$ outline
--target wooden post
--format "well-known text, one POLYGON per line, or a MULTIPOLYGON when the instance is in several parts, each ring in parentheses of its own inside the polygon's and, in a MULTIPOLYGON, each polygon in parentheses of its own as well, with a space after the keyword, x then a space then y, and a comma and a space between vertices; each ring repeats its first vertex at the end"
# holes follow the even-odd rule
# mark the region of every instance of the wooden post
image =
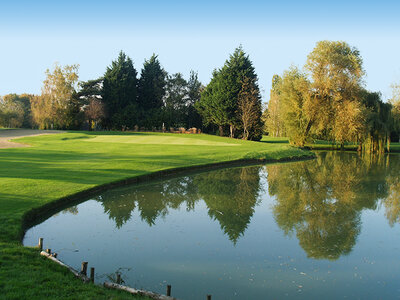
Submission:
POLYGON ((88 262, 82 262, 81 267, 81 274, 86 275, 87 275, 87 268, 88 262))
POLYGON ((93 284, 94 282, 95 268, 93 267, 91 267, 90 270, 90 280, 93 284))
POLYGON ((51 254, 51 249, 46 249, 46 252, 49 254, 51 254))
POLYGON ((117 276, 117 280, 116 278, 117 284, 121 284, 122 280, 121 282, 121 274, 118 273, 117 276))
POLYGON ((43 238, 39 238, 38 248, 39 248, 41 252, 43 249, 43 238))
POLYGON ((167 285, 167 296, 171 296, 171 285, 167 285))
POLYGON ((207 300, 211 300, 211 295, 207 295, 207 300))
POLYGON ((82 274, 76 270, 69 266, 65 264, 56 258, 44 251, 40 252, 40 255, 44 256, 62 266, 65 267, 71 271, 75 276, 79 278, 83 281, 85 282, 89 282, 90 280, 87 276, 82 274))

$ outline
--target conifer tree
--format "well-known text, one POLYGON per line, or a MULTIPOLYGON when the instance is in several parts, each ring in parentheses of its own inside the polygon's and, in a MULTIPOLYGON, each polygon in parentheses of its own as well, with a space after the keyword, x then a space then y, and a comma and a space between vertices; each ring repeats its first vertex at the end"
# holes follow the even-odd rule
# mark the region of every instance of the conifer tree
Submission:
POLYGON ((137 106, 137 74, 132 61, 125 53, 121 51, 118 57, 107 69, 104 75, 102 95, 102 100, 105 106, 106 114, 105 123, 106 127, 119 129, 128 126, 134 126, 133 122, 128 122, 127 116, 127 112, 134 113, 135 109, 131 108, 137 106))
POLYGON ((138 101, 142 114, 141 121, 141 125, 147 127, 161 127, 161 110, 163 106, 163 99, 165 95, 166 87, 166 83, 167 72, 162 68, 157 55, 153 54, 149 60, 145 60, 139 81, 138 88, 138 101))
MULTIPOLYGON (((238 100, 239 94, 242 88, 242 83, 245 77, 254 82, 254 87, 259 95, 258 80, 252 63, 241 47, 238 47, 226 62, 222 68, 214 71, 211 81, 202 94, 201 99, 197 106, 198 110, 202 116, 205 123, 219 126, 219 134, 224 136, 224 128, 229 127, 231 137, 235 137, 235 129, 242 129, 242 123, 237 113, 238 109, 238 100)), ((260 108, 260 119, 261 117, 261 106, 260 108)))

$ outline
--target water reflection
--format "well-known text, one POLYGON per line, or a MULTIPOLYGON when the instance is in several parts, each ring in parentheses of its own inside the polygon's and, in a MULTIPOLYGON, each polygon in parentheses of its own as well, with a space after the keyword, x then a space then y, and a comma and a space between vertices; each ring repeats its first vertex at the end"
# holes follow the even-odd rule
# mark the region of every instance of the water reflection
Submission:
MULTIPOLYGON (((125 223, 132 219, 132 212, 137 209, 141 219, 151 226, 155 225, 158 218, 162 218, 168 215, 170 209, 179 209, 184 207, 188 211, 194 211, 197 202, 203 200, 207 207, 209 217, 219 223, 221 229, 234 246, 244 234, 250 223, 256 207, 260 202, 263 194, 267 193, 275 199, 272 210, 276 223, 286 236, 296 235, 300 245, 310 258, 335 260, 350 253, 355 245, 361 230, 361 212, 366 209, 375 209, 382 203, 390 226, 400 221, 400 187, 399 168, 400 160, 398 155, 375 156, 333 152, 320 152, 315 160, 286 164, 278 164, 241 168, 225 169, 133 187, 108 191, 95 199, 100 202, 109 218, 114 221, 117 228, 121 228, 125 223), (261 182, 265 173, 268 184, 268 190, 264 190, 265 183, 261 182)), ((76 215, 78 209, 74 207, 68 210, 76 215)))
POLYGON ((204 200, 209 210, 208 213, 211 218, 218 221, 221 228, 233 243, 236 244, 239 237, 243 235, 249 224, 254 211, 261 188, 260 183, 260 167, 252 167, 248 168, 227 169, 216 172, 212 172, 208 174, 202 174, 203 176, 196 177, 195 184, 197 185, 199 194, 204 200))
POLYGON ((108 214, 110 219, 114 220, 117 228, 121 228, 131 218, 133 209, 137 208, 140 213, 141 220, 151 226, 155 224, 157 218, 166 216, 169 209, 177 209, 184 204, 187 211, 195 210, 195 203, 203 199, 208 208, 208 215, 213 219, 218 221, 222 230, 234 244, 244 233, 251 219, 261 189, 260 180, 260 174, 261 166, 247 168, 225 169, 166 181, 162 183, 147 185, 140 186, 135 189, 129 188, 122 190, 110 191, 96 198, 104 208, 104 212, 108 214))
POLYGON ((276 202, 273 208, 275 219, 280 228, 287 234, 295 233, 301 246, 310 258, 336 260, 342 255, 349 254, 354 246, 361 229, 360 216, 363 209, 376 209, 378 199, 386 199, 388 195, 388 185, 387 180, 389 156, 359 156, 355 154, 346 154, 335 152, 319 153, 316 160, 292 164, 289 168, 283 165, 274 165, 266 166, 269 186, 269 194, 276 197, 276 202))

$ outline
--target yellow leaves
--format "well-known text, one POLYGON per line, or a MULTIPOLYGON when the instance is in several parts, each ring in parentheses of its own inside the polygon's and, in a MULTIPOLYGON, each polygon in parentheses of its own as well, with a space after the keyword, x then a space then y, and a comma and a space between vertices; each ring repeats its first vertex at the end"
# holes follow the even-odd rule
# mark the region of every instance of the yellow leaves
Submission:
POLYGON ((364 122, 363 123, 364 117, 362 111, 360 102, 346 100, 336 107, 335 112, 335 117, 334 130, 335 140, 341 142, 356 140, 358 135, 362 133, 364 122))
POLYGON ((78 71, 79 65, 67 65, 63 67, 60 66, 56 63, 52 72, 48 68, 46 71, 46 78, 43 82, 42 95, 35 97, 32 101, 32 113, 34 121, 40 128, 65 127, 69 121, 67 116, 72 96, 75 90, 78 79, 78 71))

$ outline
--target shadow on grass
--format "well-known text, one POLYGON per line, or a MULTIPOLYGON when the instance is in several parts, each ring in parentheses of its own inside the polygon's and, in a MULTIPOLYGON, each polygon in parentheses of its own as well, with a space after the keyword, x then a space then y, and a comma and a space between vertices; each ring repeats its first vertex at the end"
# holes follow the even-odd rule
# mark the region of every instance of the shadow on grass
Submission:
POLYGON ((208 155, 188 158, 179 154, 175 155, 166 155, 161 153, 157 155, 139 155, 135 157, 131 155, 111 155, 98 153, 78 154, 68 152, 47 150, 45 153, 38 151, 31 151, 28 156, 24 152, 6 151, 0 151, 0 160, 2 164, 0 171, 0 178, 11 178, 26 179, 45 180, 65 182, 81 184, 99 184, 110 181, 139 175, 148 173, 157 169, 163 169, 202 164, 210 162, 208 155), (85 163, 85 168, 81 162, 85 163))
POLYGON ((289 144, 289 141, 287 140, 264 140, 264 141, 262 140, 259 142, 263 143, 278 144, 289 144))

